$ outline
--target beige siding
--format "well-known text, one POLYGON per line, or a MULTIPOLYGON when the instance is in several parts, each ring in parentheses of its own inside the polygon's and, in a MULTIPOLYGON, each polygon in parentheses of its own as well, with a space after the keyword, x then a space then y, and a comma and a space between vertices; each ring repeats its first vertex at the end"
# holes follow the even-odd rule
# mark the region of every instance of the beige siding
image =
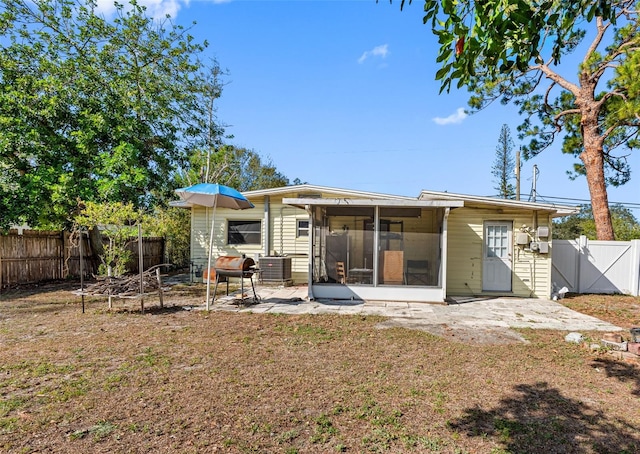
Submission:
MULTIPOLYGON (((254 203, 255 209, 244 210, 217 209, 215 215, 214 234, 212 262, 219 256, 230 255, 240 255, 245 254, 249 257, 254 258, 264 250, 262 244, 250 245, 227 245, 227 220, 254 220, 262 222, 261 239, 265 238, 263 217, 264 205, 254 203)), ((192 212, 191 253, 192 261, 197 265, 206 267, 212 217, 212 210, 202 207, 193 207, 192 212)))
MULTIPOLYGON (((483 236, 484 221, 513 221, 513 232, 512 268, 513 272, 512 287, 512 295, 524 297, 550 297, 551 254, 540 254, 531 252, 515 245, 515 235, 523 225, 532 226, 534 222, 533 214, 525 211, 509 213, 502 213, 498 210, 467 208, 460 208, 452 211, 448 223, 448 238, 447 295, 482 295, 483 236)), ((549 216, 539 214, 538 225, 551 225, 549 216)))
MULTIPOLYGON (((309 265, 308 252, 308 243, 309 237, 297 237, 297 220, 308 220, 309 216, 305 210, 282 204, 282 197, 298 197, 297 192, 270 197, 269 207, 270 211, 270 245, 266 245, 265 207, 264 198, 250 200, 256 206, 252 209, 243 210, 217 209, 215 217, 213 250, 212 255, 212 262, 219 256, 245 254, 257 261, 267 250, 269 254, 292 256, 292 279, 298 283, 306 283, 309 265), (227 220, 252 220, 261 221, 261 243, 254 245, 227 245, 227 220)), ((195 265, 206 267, 211 223, 211 210, 203 207, 193 207, 192 212, 192 226, 191 257, 195 265)))
POLYGON ((308 256, 309 246, 309 237, 297 237, 297 220, 308 220, 309 216, 305 210, 277 203, 271 202, 271 216, 272 234, 270 250, 272 254, 279 255, 286 255, 292 257, 292 278, 294 282, 307 282, 309 260, 308 256))

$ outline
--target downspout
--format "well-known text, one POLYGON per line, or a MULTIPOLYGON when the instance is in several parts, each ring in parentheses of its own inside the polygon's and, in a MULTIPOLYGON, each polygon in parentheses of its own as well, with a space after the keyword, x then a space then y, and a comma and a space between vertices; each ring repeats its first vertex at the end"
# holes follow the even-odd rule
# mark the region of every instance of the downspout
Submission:
POLYGON ((279 213, 279 220, 280 224, 279 229, 280 236, 279 237, 279 252, 276 254, 282 256, 288 255, 284 253, 284 223, 285 207, 283 204, 280 208, 279 213))
POLYGON ((313 291, 313 262, 315 258, 313 254, 313 246, 315 239, 315 232, 314 219, 312 211, 310 205, 305 205, 305 210, 309 216, 308 257, 308 297, 309 301, 314 300, 313 291))
POLYGON ((270 256, 271 231, 270 226, 270 198, 267 194, 264 197, 264 229, 265 233, 264 242, 264 256, 270 256))
POLYGON ((450 207, 445 208, 445 212, 443 220, 443 231, 441 240, 442 242, 441 248, 442 252, 441 271, 440 276, 442 291, 442 302, 446 301, 447 293, 447 273, 448 251, 448 233, 447 235, 448 227, 448 219, 450 212, 450 207))

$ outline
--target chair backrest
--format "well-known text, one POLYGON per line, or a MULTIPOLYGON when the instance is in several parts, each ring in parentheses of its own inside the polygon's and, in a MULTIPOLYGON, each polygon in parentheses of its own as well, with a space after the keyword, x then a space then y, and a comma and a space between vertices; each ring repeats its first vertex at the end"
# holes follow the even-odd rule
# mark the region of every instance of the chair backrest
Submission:
POLYGON ((412 285, 430 285, 429 280, 429 260, 407 260, 405 276, 405 283, 412 285))
POLYGON ((345 269, 344 262, 340 261, 336 262, 336 272, 337 276, 340 278, 340 283, 344 284, 345 282, 345 269))
POLYGON ((407 260, 407 271, 424 271, 428 270, 429 266, 428 265, 428 260, 407 260))

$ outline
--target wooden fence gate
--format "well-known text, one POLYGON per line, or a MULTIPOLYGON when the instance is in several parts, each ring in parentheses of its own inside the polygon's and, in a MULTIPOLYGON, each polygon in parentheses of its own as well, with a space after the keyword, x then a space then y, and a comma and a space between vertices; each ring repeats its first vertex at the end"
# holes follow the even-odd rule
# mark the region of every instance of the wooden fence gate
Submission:
POLYGON ((583 236, 575 240, 552 240, 552 274, 553 292, 565 287, 572 293, 592 293, 607 294, 618 293, 636 296, 640 295, 640 240, 624 241, 591 241, 583 236))

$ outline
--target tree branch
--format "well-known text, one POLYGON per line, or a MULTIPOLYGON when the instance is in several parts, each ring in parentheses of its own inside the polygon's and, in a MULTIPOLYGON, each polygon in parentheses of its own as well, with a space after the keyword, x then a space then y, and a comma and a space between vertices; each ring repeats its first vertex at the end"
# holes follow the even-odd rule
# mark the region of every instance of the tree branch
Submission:
POLYGON ((596 26, 597 32, 589 47, 586 52, 582 62, 582 66, 587 66, 590 58, 600 45, 606 31, 609 27, 610 24, 604 24, 602 18, 598 17, 596 20, 596 26))
POLYGON ((568 80, 561 76, 550 68, 547 64, 540 64, 531 68, 533 69, 541 71, 547 78, 551 80, 556 84, 569 91, 576 96, 580 91, 580 87, 577 85, 568 81, 568 80))

